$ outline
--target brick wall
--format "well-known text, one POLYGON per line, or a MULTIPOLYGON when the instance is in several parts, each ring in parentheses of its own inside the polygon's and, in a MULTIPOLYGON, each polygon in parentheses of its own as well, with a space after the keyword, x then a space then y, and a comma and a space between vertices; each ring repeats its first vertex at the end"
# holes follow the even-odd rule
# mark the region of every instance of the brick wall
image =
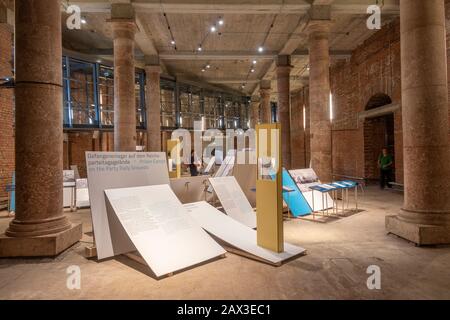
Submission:
POLYGON ((303 108, 305 108, 306 113, 306 119, 309 119, 309 91, 307 87, 303 89, 292 93, 291 98, 291 141, 292 163, 292 168, 296 169, 309 167, 310 157, 309 121, 306 121, 306 128, 304 124, 303 108))
MULTIPOLYGON (((376 164, 377 160, 377 155, 385 144, 382 126, 374 120, 358 121, 358 113, 365 111, 369 101, 373 96, 381 94, 389 96, 393 104, 401 104, 400 39, 399 18, 372 36, 354 51, 350 59, 333 64, 330 71, 331 90, 333 94, 334 114, 332 140, 333 138, 333 172, 338 174, 362 177, 374 178, 378 176, 376 164)), ((394 113, 394 145, 396 160, 396 181, 403 182, 402 153, 402 143, 401 110, 394 113)))
MULTIPOLYGON (((5 186, 11 182, 12 174, 14 170, 15 159, 14 146, 14 106, 13 89, 0 89, 0 198, 6 197, 5 186)), ((4 24, 0 24, 0 77, 3 78, 12 76, 12 35, 10 27, 4 24)))

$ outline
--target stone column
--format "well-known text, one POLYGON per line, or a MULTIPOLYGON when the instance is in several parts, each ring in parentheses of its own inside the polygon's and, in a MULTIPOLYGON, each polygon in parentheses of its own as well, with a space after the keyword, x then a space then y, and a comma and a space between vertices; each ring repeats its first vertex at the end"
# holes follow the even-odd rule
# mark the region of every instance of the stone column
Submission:
POLYGON ((113 8, 110 22, 112 26, 114 45, 114 147, 115 151, 136 151, 136 120, 135 89, 134 40, 136 29, 136 25, 132 14, 126 18, 120 14, 118 9, 113 8), (116 16, 116 11, 119 17, 116 16))
POLYGON ((277 109, 278 121, 281 125, 282 156, 283 166, 287 169, 291 169, 291 145, 290 122, 290 71, 292 67, 290 63, 290 56, 282 55, 283 56, 278 56, 276 69, 277 71, 278 111, 277 109))
POLYGON ((449 143, 447 63, 446 47, 445 9, 443 0, 401 0, 400 5, 400 13, 402 89, 403 150, 404 166, 404 178, 405 188, 403 208, 399 215, 386 217, 387 231, 420 245, 450 244, 450 154, 449 143))
POLYGON ((310 123, 311 145, 311 157, 312 167, 316 172, 319 178, 323 182, 332 182, 332 161, 331 126, 329 106, 330 85, 329 74, 330 59, 329 52, 329 36, 330 22, 327 20, 322 20, 316 21, 312 20, 308 26, 310 71, 309 79, 310 85, 309 91, 310 107, 310 123))
POLYGON ((161 69, 159 65, 154 65, 145 67, 146 75, 146 103, 147 125, 147 151, 154 152, 161 152, 161 128, 160 111, 161 107, 160 102, 160 73, 161 69))
POLYGON ((261 123, 262 123, 266 124, 271 123, 272 115, 270 99, 271 93, 271 81, 269 80, 262 80, 260 83, 260 92, 261 102, 260 106, 261 114, 261 123))
POLYGON ((260 97, 258 96, 252 96, 251 99, 251 113, 250 124, 250 128, 255 129, 257 124, 259 124, 260 120, 259 112, 260 110, 260 97))
POLYGON ((16 77, 15 99, 16 129, 15 145, 16 151, 16 214, 4 236, 0 236, 0 256, 54 256, 81 239, 81 224, 72 225, 63 213, 63 171, 62 62, 61 17, 59 0, 37 1, 15 0, 15 37, 16 77))

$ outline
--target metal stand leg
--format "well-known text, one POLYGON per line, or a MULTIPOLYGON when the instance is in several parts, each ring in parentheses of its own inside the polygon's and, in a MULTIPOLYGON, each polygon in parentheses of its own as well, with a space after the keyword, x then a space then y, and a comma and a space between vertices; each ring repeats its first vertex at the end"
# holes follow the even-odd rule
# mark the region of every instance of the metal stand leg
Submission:
POLYGON ((313 213, 313 219, 315 219, 315 211, 314 196, 314 190, 312 190, 312 201, 313 209, 312 207, 313 213))

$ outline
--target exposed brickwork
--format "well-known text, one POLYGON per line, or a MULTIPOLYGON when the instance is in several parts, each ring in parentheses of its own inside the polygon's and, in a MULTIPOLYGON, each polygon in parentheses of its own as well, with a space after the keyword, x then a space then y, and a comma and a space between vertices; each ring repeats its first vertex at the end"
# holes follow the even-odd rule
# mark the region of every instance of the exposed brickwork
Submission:
POLYGON ((309 167, 310 157, 309 121, 306 121, 306 127, 304 127, 303 107, 307 112, 306 119, 309 119, 309 97, 307 87, 302 90, 292 93, 291 98, 291 126, 292 168, 296 169, 309 167))
MULTIPOLYGON (((6 197, 5 186, 11 182, 12 174, 14 170, 15 159, 14 144, 14 93, 13 89, 0 89, 0 197, 6 197)), ((10 27, 4 24, 0 24, 0 78, 8 77, 12 77, 12 35, 10 27)))
MULTIPOLYGON (((393 104, 401 104, 401 90, 399 20, 397 19, 372 36, 353 52, 351 59, 339 62, 333 65, 330 72, 334 109, 333 134, 333 173, 361 177, 376 178, 378 174, 376 165, 378 150, 385 145, 384 137, 381 131, 382 127, 376 125, 372 120, 358 121, 358 114, 366 109, 367 104, 372 97, 378 94, 384 94, 390 97, 393 104)), ((401 110, 394 114, 395 153, 396 157, 396 181, 403 182, 402 157, 402 143, 401 110)))

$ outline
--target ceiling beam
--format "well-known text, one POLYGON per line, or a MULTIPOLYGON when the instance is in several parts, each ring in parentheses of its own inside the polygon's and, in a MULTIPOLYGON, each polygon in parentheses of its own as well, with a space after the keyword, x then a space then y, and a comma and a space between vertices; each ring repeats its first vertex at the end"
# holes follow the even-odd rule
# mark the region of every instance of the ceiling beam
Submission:
MULTIPOLYGON (((212 14, 216 13, 225 14, 306 14, 309 10, 311 6, 310 1, 302 0, 248 0, 244 1, 236 0, 188 0, 190 1, 178 0, 165 1, 157 0, 132 0, 131 3, 137 12, 156 13, 164 12, 169 13, 200 14, 212 14)), ((314 5, 330 4, 331 8, 332 14, 365 14, 369 4, 356 0, 341 1, 323 0, 315 0, 314 5)), ((74 4, 79 5, 83 13, 96 12, 110 12, 111 4, 111 0, 71 0, 69 4, 74 4)), ((399 0, 385 0, 381 11, 386 14, 399 14, 399 0)))
MULTIPOLYGON (((283 53, 273 52, 267 52, 263 54, 253 53, 255 52, 223 51, 215 51, 198 53, 194 52, 178 52, 160 52, 159 57, 162 60, 198 60, 202 61, 207 60, 248 60, 252 59, 263 60, 274 60, 278 55, 283 53)), ((330 55, 334 57, 339 59, 348 58, 351 56, 351 51, 330 50, 330 55)), ((308 57, 309 53, 308 50, 296 50, 291 53, 292 58, 304 57, 308 57)))
MULTIPOLYGON (((253 79, 249 80, 243 79, 220 79, 213 78, 209 79, 204 79, 206 82, 214 84, 240 84, 244 83, 249 84, 259 84, 261 80, 257 79, 253 79)), ((305 82, 309 81, 309 77, 293 76, 291 76, 290 79, 292 81, 300 81, 305 82)))

